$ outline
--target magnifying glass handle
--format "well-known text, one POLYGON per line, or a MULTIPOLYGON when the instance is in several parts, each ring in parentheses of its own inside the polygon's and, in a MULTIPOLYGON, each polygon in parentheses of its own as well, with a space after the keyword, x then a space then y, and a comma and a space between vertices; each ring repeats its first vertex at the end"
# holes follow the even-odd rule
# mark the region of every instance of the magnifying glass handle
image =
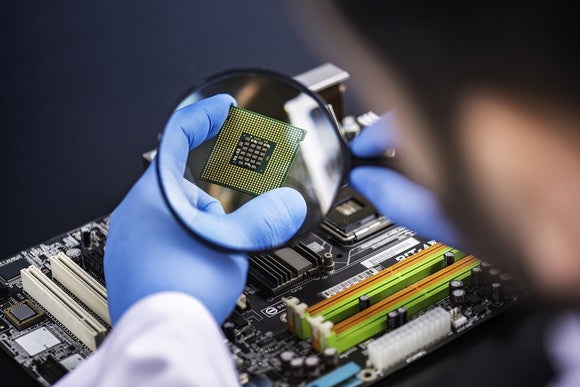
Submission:
POLYGON ((374 157, 370 158, 363 158, 355 156, 351 154, 351 169, 355 168, 359 166, 378 166, 390 169, 397 171, 401 171, 397 161, 397 150, 393 148, 388 148, 384 153, 379 156, 374 157))

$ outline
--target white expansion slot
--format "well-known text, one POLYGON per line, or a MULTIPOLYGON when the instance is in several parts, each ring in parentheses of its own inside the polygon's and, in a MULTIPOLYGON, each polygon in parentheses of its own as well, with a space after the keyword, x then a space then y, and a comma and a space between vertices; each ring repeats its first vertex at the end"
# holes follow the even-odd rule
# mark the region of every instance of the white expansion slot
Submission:
POLYGON ((385 369, 394 365, 446 336, 451 330, 451 319, 450 312, 440 307, 437 307, 379 338, 368 345, 369 360, 376 369, 385 369))
POLYGON ((107 331, 105 327, 45 275, 36 266, 32 266, 21 270, 21 278, 24 291, 33 298, 61 324, 80 340, 84 344, 89 348, 94 351, 103 340, 107 331))
POLYGON ((108 324, 111 325, 107 302, 107 296, 106 289, 64 253, 60 253, 50 258, 50 262, 52 273, 52 277, 60 283, 104 321, 108 324))

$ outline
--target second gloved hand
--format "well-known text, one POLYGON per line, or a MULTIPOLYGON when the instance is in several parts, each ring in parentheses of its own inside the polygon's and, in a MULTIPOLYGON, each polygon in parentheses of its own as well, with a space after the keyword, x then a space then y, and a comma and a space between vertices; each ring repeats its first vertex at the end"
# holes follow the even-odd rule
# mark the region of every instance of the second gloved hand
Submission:
MULTIPOLYGON (((434 194, 395 171, 380 167, 372 166, 361 166, 352 170, 349 179, 352 186, 374 204, 380 212, 395 222, 411 229, 421 235, 458 247, 462 247, 462 242, 455 228, 446 218, 434 194)), ((378 156, 388 149, 397 147, 398 141, 394 125, 393 114, 388 114, 372 125, 364 130, 351 142, 351 150, 358 157, 369 158, 378 156)))
MULTIPOLYGON (((189 294, 202 302, 220 324, 227 318, 244 287, 248 265, 247 257, 242 254, 232 254, 215 251, 196 240, 177 223, 164 202, 158 183, 155 165, 151 165, 112 214, 105 255, 105 274, 111 319, 114 325, 127 309, 144 297, 158 292, 175 291, 189 294)), ((306 205, 301 195, 293 189, 283 188, 270 191, 253 199, 240 209, 241 213, 225 214, 219 202, 182 177, 189 150, 217 134, 227 116, 230 105, 236 102, 228 95, 218 95, 175 111, 166 127, 162 141, 164 156, 173 161, 168 165, 176 177, 175 189, 182 189, 193 211, 199 213, 199 221, 208 227, 214 227, 216 233, 237 230, 235 234, 225 234, 232 238, 250 238, 258 245, 278 244, 292 237, 300 227, 306 215, 306 205), (252 213, 251 217, 242 215, 252 213)))

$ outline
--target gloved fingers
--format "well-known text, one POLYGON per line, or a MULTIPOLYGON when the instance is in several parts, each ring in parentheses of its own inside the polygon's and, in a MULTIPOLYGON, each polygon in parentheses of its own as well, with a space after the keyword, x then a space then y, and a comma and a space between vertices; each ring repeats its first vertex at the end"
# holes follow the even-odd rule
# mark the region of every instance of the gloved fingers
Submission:
POLYGON ((299 192, 291 188, 284 187, 269 191, 251 200, 234 212, 226 216, 230 221, 239 226, 239 232, 243 233, 243 238, 256 249, 265 249, 280 245, 293 237, 300 228, 306 216, 307 207, 304 199, 299 192))
POLYGON ((166 125, 160 145, 157 158, 165 169, 178 176, 183 176, 189 151, 216 135, 228 116, 230 105, 237 103, 231 96, 224 94, 219 94, 184 107, 174 112, 166 125))
POLYGON ((396 223, 403 225, 423 236, 432 238, 456 247, 462 247, 462 242, 455 227, 447 220, 435 196, 427 190, 394 171, 379 167, 369 166, 364 166, 353 169, 350 174, 350 183, 355 189, 372 202, 379 211, 396 223))
POLYGON ((185 178, 182 179, 183 188, 186 198, 188 199, 192 206, 202 211, 209 213, 221 215, 225 214, 224 210, 220 202, 216 199, 185 178))
POLYGON ((381 117, 379 121, 361 131, 360 135, 354 138, 350 145, 351 150, 353 154, 359 157, 367 158, 379 156, 386 150, 390 148, 396 148, 398 144, 398 140, 394 120, 394 113, 388 113, 381 117))

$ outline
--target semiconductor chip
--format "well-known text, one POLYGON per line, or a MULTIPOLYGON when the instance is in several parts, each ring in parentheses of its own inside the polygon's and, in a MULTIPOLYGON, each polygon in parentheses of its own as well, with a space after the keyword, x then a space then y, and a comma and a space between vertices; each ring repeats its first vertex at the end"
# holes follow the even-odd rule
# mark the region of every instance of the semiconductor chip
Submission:
POLYGON ((270 158, 274 150, 275 143, 244 132, 241 136, 230 162, 231 165, 235 165, 246 169, 260 173, 264 173, 270 158))
POLYGON ((10 312, 14 317, 20 321, 23 321, 36 315, 36 313, 30 306, 25 303, 23 304, 18 305, 10 310, 10 312))
POLYGON ((201 173, 201 178, 209 182, 223 186, 256 196, 273 189, 282 187, 298 153, 302 139, 306 136, 306 131, 288 124, 245 109, 232 106, 229 111, 229 115, 217 136, 201 173))
POLYGON ((31 264, 26 260, 22 258, 18 259, 0 267, 0 277, 6 282, 12 280, 20 275, 20 270, 29 266, 31 264))
POLYGON ((4 314, 8 320, 13 325, 19 330, 21 330, 31 326, 41 321, 44 317, 43 312, 28 300, 26 300, 19 303, 4 309, 4 314))
POLYGON ((31 356, 34 356, 41 352, 54 346, 62 342, 47 329, 45 327, 41 327, 14 340, 31 356))

